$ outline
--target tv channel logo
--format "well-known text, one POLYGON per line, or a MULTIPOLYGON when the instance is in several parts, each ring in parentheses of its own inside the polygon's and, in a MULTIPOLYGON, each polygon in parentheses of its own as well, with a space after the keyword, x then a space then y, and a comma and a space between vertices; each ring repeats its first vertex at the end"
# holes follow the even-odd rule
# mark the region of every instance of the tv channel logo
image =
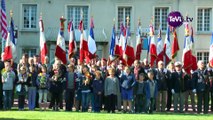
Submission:
POLYGON ((193 18, 191 17, 186 16, 185 21, 184 18, 180 12, 178 11, 172 11, 174 12, 170 12, 167 18, 168 24, 173 27, 175 28, 180 26, 185 22, 192 22, 193 20, 193 18))

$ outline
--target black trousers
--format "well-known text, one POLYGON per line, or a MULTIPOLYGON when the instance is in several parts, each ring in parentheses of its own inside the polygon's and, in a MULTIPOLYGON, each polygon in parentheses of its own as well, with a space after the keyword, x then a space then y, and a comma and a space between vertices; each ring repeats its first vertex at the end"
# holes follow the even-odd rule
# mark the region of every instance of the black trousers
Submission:
POLYGON ((202 92, 197 92, 197 105, 198 109, 197 107, 197 112, 200 113, 202 112, 202 106, 204 103, 204 113, 208 113, 209 105, 209 91, 200 91, 202 92))
POLYGON ((20 109, 24 109, 25 99, 25 95, 18 95, 18 108, 20 109))
POLYGON ((145 95, 141 95, 143 94, 139 95, 136 95, 135 102, 135 112, 138 113, 145 112, 146 102, 146 100, 145 95))
POLYGON ((106 103, 106 107, 108 114, 110 112, 114 113, 115 112, 115 108, 116 104, 117 95, 111 94, 112 95, 107 95, 106 98, 107 99, 106 103))
POLYGON ((150 98, 150 99, 146 101, 146 111, 144 111, 148 113, 148 111, 151 115, 152 114, 154 109, 155 103, 155 98, 150 98))
POLYGON ((37 88, 36 97, 36 108, 39 108, 39 95, 38 90, 37 88))
POLYGON ((63 93, 57 92, 52 92, 51 101, 52 101, 52 105, 54 108, 55 106, 57 110, 58 109, 61 95, 63 93))
POLYGON ((171 89, 168 89, 167 92, 167 110, 170 110, 171 108, 172 100, 172 96, 171 89))
POLYGON ((96 112, 100 112, 102 105, 102 94, 98 95, 100 94, 94 93, 94 111, 96 112))
POLYGON ((66 111, 72 111, 72 109, 74 101, 74 89, 66 89, 65 96, 66 107, 66 111))

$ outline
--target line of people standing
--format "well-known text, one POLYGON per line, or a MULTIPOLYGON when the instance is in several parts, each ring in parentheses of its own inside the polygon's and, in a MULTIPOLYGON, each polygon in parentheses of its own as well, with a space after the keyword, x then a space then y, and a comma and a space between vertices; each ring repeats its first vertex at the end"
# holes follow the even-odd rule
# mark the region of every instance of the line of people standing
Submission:
POLYGON ((87 112, 90 105, 93 112, 99 112, 103 109, 109 112, 114 113, 116 109, 126 113, 153 113, 153 111, 161 112, 170 111, 173 103, 174 112, 181 112, 188 111, 188 97, 190 96, 192 108, 193 112, 202 113, 202 104, 204 104, 204 113, 208 113, 209 107, 209 100, 211 100, 211 112, 213 109, 213 90, 212 81, 213 71, 210 66, 205 67, 203 61, 198 61, 198 70, 192 71, 189 75, 183 70, 181 62, 170 63, 167 69, 162 61, 159 61, 156 68, 150 67, 146 59, 143 61, 136 60, 133 66, 127 66, 121 61, 115 61, 108 65, 106 59, 97 60, 93 60, 88 64, 82 64, 74 58, 70 58, 70 62, 68 65, 64 65, 56 57, 54 65, 49 64, 49 60, 47 56, 43 65, 39 61, 39 56, 36 56, 28 58, 28 54, 23 54, 20 64, 16 65, 13 60, 9 61, 0 62, 1 76, 0 107, 1 109, 10 110, 13 104, 14 96, 14 91, 18 98, 18 106, 19 110, 24 110, 26 95, 28 98, 28 104, 29 110, 33 110, 37 107, 40 107, 40 110, 45 110, 49 107, 56 111, 63 108, 63 100, 65 100, 65 111, 72 111, 74 106, 77 111, 87 112), (197 96, 197 111, 195 107, 195 93, 197 96), (48 100, 51 103, 48 105, 48 100))

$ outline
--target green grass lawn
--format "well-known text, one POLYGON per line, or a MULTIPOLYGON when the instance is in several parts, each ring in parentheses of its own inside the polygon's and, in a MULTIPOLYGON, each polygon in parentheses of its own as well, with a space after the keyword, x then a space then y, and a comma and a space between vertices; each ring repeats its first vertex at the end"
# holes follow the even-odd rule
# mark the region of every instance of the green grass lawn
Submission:
POLYGON ((1 111, 0 114, 0 120, 23 120, 30 119, 39 120, 43 119, 44 120, 68 120, 147 120, 145 119, 152 120, 213 120, 213 114, 204 115, 190 114, 175 114, 171 113, 167 114, 149 114, 122 114, 116 113, 118 114, 97 113, 84 113, 78 112, 80 113, 74 112, 65 112, 59 111, 61 112, 45 111, 46 112, 42 111, 1 111))

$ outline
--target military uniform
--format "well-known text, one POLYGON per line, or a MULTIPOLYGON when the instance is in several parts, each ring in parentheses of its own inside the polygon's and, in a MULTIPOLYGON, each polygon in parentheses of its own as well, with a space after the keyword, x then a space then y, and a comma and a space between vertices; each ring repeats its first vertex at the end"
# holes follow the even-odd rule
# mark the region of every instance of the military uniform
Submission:
POLYGON ((179 105, 179 111, 182 112, 183 112, 184 103, 185 99, 186 85, 187 81, 189 78, 189 76, 181 71, 177 72, 173 72, 172 75, 171 80, 172 78, 172 90, 174 97, 174 111, 177 112, 178 112, 178 103, 179 105))
POLYGON ((201 70, 199 69, 197 70, 193 73, 192 78, 194 82, 197 94, 197 112, 200 113, 202 112, 202 105, 204 102, 204 113, 208 113, 209 105, 209 93, 210 83, 208 77, 208 73, 207 69, 201 70))

